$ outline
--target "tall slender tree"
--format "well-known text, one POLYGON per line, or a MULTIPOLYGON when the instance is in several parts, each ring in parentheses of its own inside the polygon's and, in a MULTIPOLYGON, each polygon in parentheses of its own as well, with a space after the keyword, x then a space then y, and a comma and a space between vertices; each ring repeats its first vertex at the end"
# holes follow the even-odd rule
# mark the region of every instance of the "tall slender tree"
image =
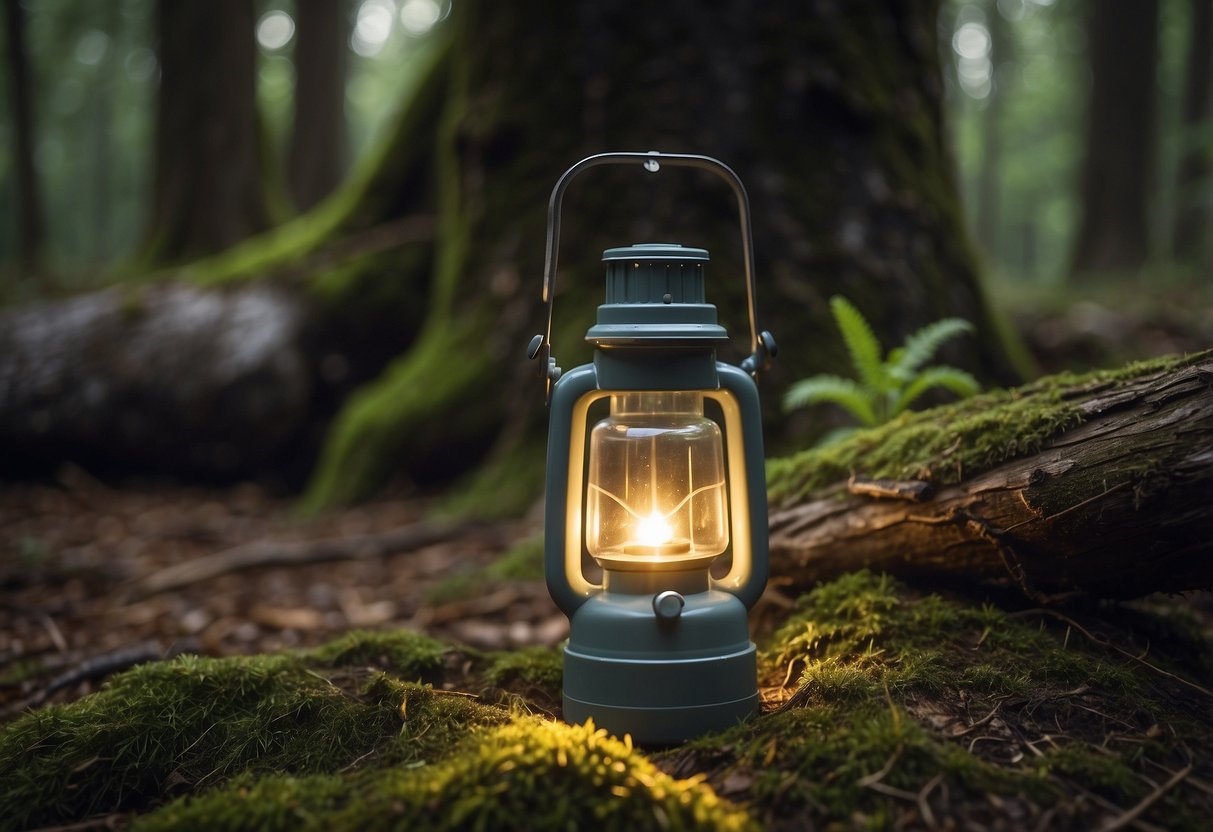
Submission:
POLYGON ((294 120, 287 165, 288 187, 299 210, 306 210, 332 191, 341 180, 344 169, 345 129, 345 87, 349 28, 346 4, 337 0, 296 0, 296 35, 294 58, 296 78, 294 120))
POLYGON ((1181 126, 1184 149, 1178 173, 1178 205, 1173 246, 1175 256, 1182 261, 1200 264, 1208 254, 1207 240, 1210 232, 1210 202, 1213 197, 1213 151, 1210 145, 1213 134, 1213 3, 1208 0, 1190 0, 1189 38, 1181 126))
POLYGON ((19 267, 27 271, 35 272, 41 269, 45 234, 44 215, 34 161, 34 123, 32 107, 33 80, 27 48, 25 13, 19 0, 3 0, 7 35, 7 71, 13 123, 14 139, 11 148, 16 190, 16 253, 19 267))
POLYGON ((991 85, 982 120, 982 158, 978 177, 975 232, 978 240, 987 254, 997 257, 999 253, 1000 220, 1002 191, 1001 184, 1003 161, 1003 114, 1008 93, 1012 36, 995 0, 987 6, 987 26, 990 39, 991 85))
POLYGON ((264 151, 255 96, 255 42, 252 0, 221 0, 205 3, 158 0, 158 52, 161 74, 157 121, 153 211, 144 256, 149 263, 177 261, 217 251, 269 226, 270 218, 266 200, 264 151))
POLYGON ((1156 116, 1156 68, 1158 49, 1158 0, 1103 0, 1088 3, 1087 34, 1092 83, 1087 108, 1085 147, 1080 189, 1081 221, 1071 264, 1073 273, 1136 268, 1146 261, 1150 249, 1148 209, 1152 180, 1156 116))

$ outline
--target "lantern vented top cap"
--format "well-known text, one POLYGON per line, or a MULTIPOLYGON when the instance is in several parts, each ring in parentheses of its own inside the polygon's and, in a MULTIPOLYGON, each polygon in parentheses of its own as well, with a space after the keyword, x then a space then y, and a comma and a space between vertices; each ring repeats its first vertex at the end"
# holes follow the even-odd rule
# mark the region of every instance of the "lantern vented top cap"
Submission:
POLYGON ((606 304, 706 304, 704 273, 709 257, 707 249, 687 247, 674 243, 644 243, 623 247, 611 248, 604 251, 603 258, 606 268, 606 304))
POLYGON ((675 243, 645 243, 628 246, 605 249, 602 258, 603 262, 622 261, 647 262, 668 261, 691 262, 706 262, 710 259, 707 249, 683 246, 675 243))

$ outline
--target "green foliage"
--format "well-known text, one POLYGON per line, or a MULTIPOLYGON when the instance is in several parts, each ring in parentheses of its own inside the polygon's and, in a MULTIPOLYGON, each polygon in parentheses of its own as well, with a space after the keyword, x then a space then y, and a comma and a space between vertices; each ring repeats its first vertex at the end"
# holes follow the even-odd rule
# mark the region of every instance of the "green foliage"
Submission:
POLYGON ((844 341, 859 381, 832 375, 817 375, 794 384, 786 391, 783 402, 785 411, 819 403, 833 403, 841 406, 865 426, 880 425, 901 413, 926 392, 937 387, 942 387, 962 397, 972 396, 980 390, 979 383, 965 371, 945 366, 923 366, 945 342, 974 329, 969 322, 956 318, 948 318, 929 324, 908 337, 904 345, 891 351, 886 358, 882 358, 882 347, 865 318, 851 303, 841 296, 834 296, 830 302, 831 310, 844 341))

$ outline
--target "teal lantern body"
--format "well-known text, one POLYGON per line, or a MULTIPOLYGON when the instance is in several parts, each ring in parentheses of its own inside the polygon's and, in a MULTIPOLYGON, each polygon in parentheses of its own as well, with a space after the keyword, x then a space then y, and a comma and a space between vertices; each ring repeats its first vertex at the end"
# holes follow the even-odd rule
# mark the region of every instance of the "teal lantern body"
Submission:
MULTIPOLYGON (((708 251, 671 244, 641 244, 606 250, 606 299, 585 338, 594 346, 594 361, 561 374, 542 335, 531 342, 531 357, 545 357, 550 403, 545 532, 545 571, 551 596, 570 620, 570 638, 564 654, 564 718, 577 724, 591 718, 599 726, 646 744, 671 744, 736 723, 758 709, 755 648, 749 637, 747 612, 764 590, 767 574, 766 501, 760 411, 753 374, 775 350, 769 333, 754 334, 755 351, 740 367, 717 361, 716 349, 729 340, 704 292, 708 251)), ((748 214, 743 189, 730 170, 714 160, 649 153, 594 156, 568 171, 552 196, 556 216, 566 181, 588 163, 642 160, 651 172, 663 161, 724 170, 736 183, 748 252, 748 214)), ((557 221, 549 224, 548 290, 554 277, 557 221)))

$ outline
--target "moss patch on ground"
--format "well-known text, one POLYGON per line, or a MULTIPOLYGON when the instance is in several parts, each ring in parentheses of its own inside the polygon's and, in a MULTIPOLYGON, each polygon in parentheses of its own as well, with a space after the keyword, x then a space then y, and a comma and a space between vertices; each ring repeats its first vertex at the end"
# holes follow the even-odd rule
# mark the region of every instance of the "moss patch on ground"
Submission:
MULTIPOLYGON (((1213 760, 1205 750, 1212 739, 1213 697, 1179 680, 1193 668, 1206 672, 1210 646, 1204 636, 1179 627, 1162 651, 1150 648, 1147 663, 1085 638, 1074 626, 1039 610, 1006 611, 998 607, 914 592, 887 577, 859 571, 806 594, 761 654, 760 674, 780 705, 767 717, 666 753, 659 758, 670 771, 710 770, 709 783, 773 827, 792 825, 807 817, 882 828, 909 822, 929 826, 946 816, 963 826, 1050 822, 1090 829, 1149 796, 1170 775, 1192 765, 1198 785, 1163 793, 1150 818, 1169 828, 1199 828, 1213 803, 1201 787, 1213 772, 1213 760)), ((1157 634, 1133 611, 1111 608, 1081 615, 1091 635, 1102 632, 1134 655, 1145 652, 1157 634)), ((1195 681, 1208 687, 1208 675, 1195 681)))
POLYGON ((992 604, 917 592, 886 577, 860 571, 806 594, 759 649, 765 713, 737 727, 673 749, 640 751, 589 726, 566 726, 546 716, 559 700, 561 661, 558 651, 480 652, 446 645, 414 633, 353 633, 312 651, 226 659, 186 657, 131 669, 81 701, 30 712, 0 732, 0 827, 19 829, 123 812, 137 829, 194 828, 704 828, 932 825, 949 817, 955 824, 1097 826, 1152 798, 1143 820, 1170 828, 1199 828, 1213 809, 1213 695, 1208 694, 1209 643, 1190 619, 1143 607, 1007 611, 992 604))
POLYGON ((544 580, 543 535, 537 535, 520 542, 483 569, 455 572, 434 585, 427 594, 427 601, 436 604, 472 597, 484 591, 494 584, 506 581, 531 581, 540 582, 544 580))
POLYGON ((929 410, 905 413, 881 426, 857 432, 843 441, 767 462, 768 495, 773 506, 786 503, 857 474, 877 478, 922 480, 945 485, 1013 458, 1035 452, 1060 433, 1078 426, 1085 420, 1074 393, 1149 375, 1190 363, 1196 357, 1170 356, 1080 375, 1064 372, 1018 388, 993 391, 929 410))

